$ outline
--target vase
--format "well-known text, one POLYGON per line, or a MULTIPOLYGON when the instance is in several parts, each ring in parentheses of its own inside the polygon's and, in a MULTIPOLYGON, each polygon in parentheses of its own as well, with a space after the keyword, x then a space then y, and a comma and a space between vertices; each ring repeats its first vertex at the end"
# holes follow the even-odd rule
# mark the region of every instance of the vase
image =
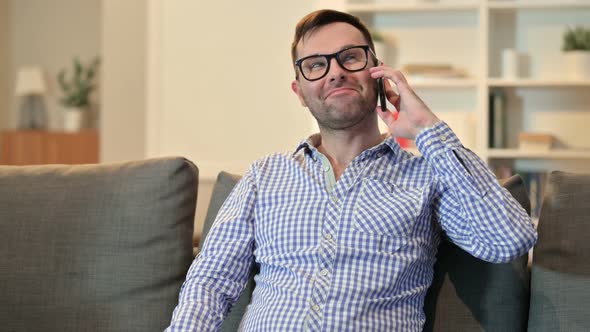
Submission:
POLYGON ((578 80, 590 79, 590 51, 569 51, 564 53, 564 58, 565 72, 567 79, 578 80))
POLYGON ((64 131, 69 132, 77 132, 85 128, 87 115, 88 111, 78 108, 67 108, 64 113, 64 131))

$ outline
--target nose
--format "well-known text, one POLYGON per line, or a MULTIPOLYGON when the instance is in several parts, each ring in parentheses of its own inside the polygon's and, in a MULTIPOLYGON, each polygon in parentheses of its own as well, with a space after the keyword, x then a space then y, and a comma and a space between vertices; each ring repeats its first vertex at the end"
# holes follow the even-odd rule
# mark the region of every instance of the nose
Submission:
POLYGON ((335 57, 329 60, 331 61, 328 76, 328 77, 330 81, 341 81, 345 80, 347 71, 343 68, 340 65, 335 57))

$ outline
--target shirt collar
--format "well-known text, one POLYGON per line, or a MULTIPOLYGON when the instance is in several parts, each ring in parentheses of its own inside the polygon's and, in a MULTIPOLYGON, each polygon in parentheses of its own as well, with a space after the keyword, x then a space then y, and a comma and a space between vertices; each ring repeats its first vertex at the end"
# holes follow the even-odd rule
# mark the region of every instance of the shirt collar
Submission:
MULTIPOLYGON (((317 151, 316 147, 320 145, 321 141, 321 137, 320 133, 315 133, 307 138, 302 140, 294 151, 293 155, 297 154, 300 150, 304 149, 304 152, 311 153, 312 155, 317 151)), ((394 154, 399 154, 401 149, 396 139, 388 134, 382 134, 383 141, 378 145, 369 150, 380 151, 387 148, 394 154)))

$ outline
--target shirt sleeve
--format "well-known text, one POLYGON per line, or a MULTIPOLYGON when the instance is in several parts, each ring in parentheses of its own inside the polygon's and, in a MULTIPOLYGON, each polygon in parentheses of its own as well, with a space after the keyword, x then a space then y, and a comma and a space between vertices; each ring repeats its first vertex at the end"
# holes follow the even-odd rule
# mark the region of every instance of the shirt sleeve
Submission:
POLYGON ((422 130, 415 139, 419 150, 432 168, 436 179, 433 205, 435 216, 450 240, 479 259, 496 263, 507 262, 523 255, 535 244, 538 235, 530 218, 524 209, 498 181, 494 174, 478 156, 464 147, 448 125, 441 121, 433 127, 422 130))
POLYGON ((180 291, 179 302, 173 313, 171 324, 165 331, 169 332, 180 331, 193 331, 198 332, 219 330, 225 316, 232 305, 236 302, 246 285, 250 274, 253 262, 254 236, 253 222, 254 218, 254 208, 257 195, 251 168, 238 183, 221 207, 201 250, 188 271, 186 279, 180 291))

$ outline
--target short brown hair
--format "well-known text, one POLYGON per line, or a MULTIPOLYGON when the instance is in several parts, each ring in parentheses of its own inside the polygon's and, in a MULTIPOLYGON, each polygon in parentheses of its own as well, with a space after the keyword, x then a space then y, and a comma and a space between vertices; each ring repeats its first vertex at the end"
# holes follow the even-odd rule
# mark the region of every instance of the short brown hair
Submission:
MULTIPOLYGON (((302 18, 296 25, 294 38, 291 47, 292 64, 297 60, 297 53, 296 49, 299 42, 308 34, 320 27, 333 23, 341 22, 350 24, 359 30, 367 41, 370 48, 374 51, 374 44, 369 30, 365 24, 356 16, 346 13, 333 10, 323 9, 325 10, 318 10, 311 13, 302 18)), ((297 70, 295 67, 296 73, 297 75, 297 70)))

